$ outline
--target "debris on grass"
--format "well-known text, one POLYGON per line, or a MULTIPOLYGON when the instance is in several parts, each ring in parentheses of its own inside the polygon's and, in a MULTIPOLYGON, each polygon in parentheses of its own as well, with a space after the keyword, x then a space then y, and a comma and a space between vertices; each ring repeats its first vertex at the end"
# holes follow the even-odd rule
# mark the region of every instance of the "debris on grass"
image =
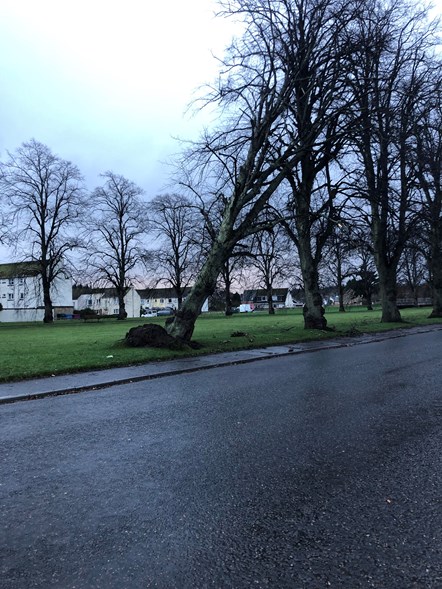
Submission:
POLYGON ((248 336, 250 335, 245 332, 239 331, 235 331, 231 333, 231 337, 250 337, 248 336))

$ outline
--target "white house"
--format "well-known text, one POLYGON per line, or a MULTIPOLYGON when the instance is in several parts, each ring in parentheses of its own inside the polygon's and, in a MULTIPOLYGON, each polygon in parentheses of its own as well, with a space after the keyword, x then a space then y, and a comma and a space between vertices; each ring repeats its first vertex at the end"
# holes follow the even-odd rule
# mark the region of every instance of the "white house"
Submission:
MULTIPOLYGON (((43 321, 44 314, 43 294, 41 276, 37 262, 19 262, 21 263, 0 264, 0 322, 43 321)), ((54 319, 61 314, 73 314, 72 289, 72 278, 67 272, 63 271, 54 279, 51 289, 51 296, 53 307, 54 319)))
MULTIPOLYGON (((245 290, 241 298, 243 304, 254 304, 255 308, 268 308, 267 290, 263 289, 257 289, 253 290, 245 290)), ((272 301, 275 308, 292 308, 296 306, 289 288, 274 288, 272 291, 272 301)))
MULTIPOLYGON (((178 298, 175 289, 171 288, 158 288, 154 289, 143 289, 137 291, 140 297, 141 303, 141 307, 144 309, 162 309, 168 307, 175 309, 178 309, 178 298)), ((208 312, 208 300, 207 298, 202 307, 202 312, 208 312)), ((191 289, 187 286, 184 290, 184 295, 183 300, 187 297, 191 289)))
MULTIPOLYGON (((100 315, 117 315, 119 310, 118 296, 115 288, 99 288, 75 287, 71 290, 75 312, 88 308, 93 310, 100 315)), ((127 287, 124 299, 127 316, 130 318, 140 317, 140 313, 141 303, 139 294, 134 287, 127 287)))

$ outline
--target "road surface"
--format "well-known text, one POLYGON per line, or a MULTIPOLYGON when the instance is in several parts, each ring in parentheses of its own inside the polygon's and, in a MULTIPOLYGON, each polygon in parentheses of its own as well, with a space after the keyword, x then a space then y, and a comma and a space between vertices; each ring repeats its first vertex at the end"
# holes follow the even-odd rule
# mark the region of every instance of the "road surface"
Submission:
POLYGON ((58 588, 63 589, 213 588, 342 589, 438 589, 442 588, 442 338, 439 331, 351 347, 280 358, 66 396, 48 398, 0 406, 0 589, 58 588))

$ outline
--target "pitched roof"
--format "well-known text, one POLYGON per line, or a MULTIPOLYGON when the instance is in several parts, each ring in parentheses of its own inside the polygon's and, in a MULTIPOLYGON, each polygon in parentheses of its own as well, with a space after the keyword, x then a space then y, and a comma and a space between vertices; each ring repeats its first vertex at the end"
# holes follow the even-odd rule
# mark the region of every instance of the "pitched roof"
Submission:
MULTIPOLYGON (((157 288, 155 289, 142 289, 137 291, 141 298, 146 299, 173 298, 178 298, 175 288, 157 288)), ((188 295, 191 289, 190 287, 184 287, 184 296, 188 295)))
MULTIPOLYGON (((118 297, 117 289, 112 287, 107 288, 98 288, 82 287, 74 286, 72 290, 72 296, 73 300, 77 300, 81 295, 89 295, 96 294, 101 295, 101 298, 114 298, 118 297)), ((126 287, 125 294, 129 291, 131 287, 126 287)))
MULTIPOLYGON (((257 289, 253 290, 245 290, 242 296, 243 300, 253 300, 256 296, 262 297, 267 296, 267 290, 263 289, 257 289)), ((289 288, 272 288, 272 296, 281 297, 286 298, 289 291, 289 288)))
POLYGON ((41 269, 39 263, 35 261, 30 261, 26 262, 10 263, 4 264, 0 264, 0 278, 12 278, 30 276, 36 276, 41 273, 41 269))

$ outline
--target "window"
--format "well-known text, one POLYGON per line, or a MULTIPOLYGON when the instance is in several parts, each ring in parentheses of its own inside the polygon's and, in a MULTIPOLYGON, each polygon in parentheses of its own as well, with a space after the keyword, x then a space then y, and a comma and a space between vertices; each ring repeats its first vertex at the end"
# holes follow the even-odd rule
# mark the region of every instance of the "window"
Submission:
POLYGON ((18 285, 23 285, 24 281, 24 280, 23 278, 19 278, 18 283, 20 284, 18 285))
POLYGON ((160 299, 160 303, 164 303, 164 299, 160 299))
POLYGON ((15 279, 11 278, 8 280, 8 284, 11 286, 15 285, 14 284, 14 280, 15 279))
POLYGON ((20 300, 24 300, 24 293, 20 293, 20 300))
POLYGON ((113 312, 114 315, 117 315, 119 313, 119 309, 114 309, 113 312))
POLYGON ((92 299, 88 299, 87 302, 87 306, 90 307, 92 306, 92 299))
POLYGON ((6 293, 2 294, 2 298, 6 298, 6 294, 4 294, 6 293))
POLYGON ((169 303, 172 303, 172 299, 170 297, 168 300, 169 303))
POLYGON ((13 295, 12 293, 8 293, 8 300, 11 301, 14 299, 13 295))

